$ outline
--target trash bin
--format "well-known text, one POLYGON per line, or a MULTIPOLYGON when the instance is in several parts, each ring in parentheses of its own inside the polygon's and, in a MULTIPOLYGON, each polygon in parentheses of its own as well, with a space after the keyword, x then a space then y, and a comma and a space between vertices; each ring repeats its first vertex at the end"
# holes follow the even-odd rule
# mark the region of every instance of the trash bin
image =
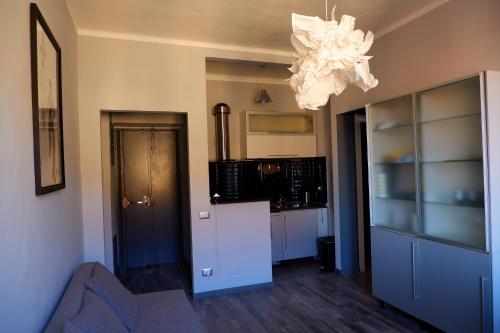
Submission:
POLYGON ((320 267, 321 271, 327 272, 331 272, 335 271, 335 236, 328 236, 326 237, 319 237, 317 241, 318 245, 318 251, 320 267))

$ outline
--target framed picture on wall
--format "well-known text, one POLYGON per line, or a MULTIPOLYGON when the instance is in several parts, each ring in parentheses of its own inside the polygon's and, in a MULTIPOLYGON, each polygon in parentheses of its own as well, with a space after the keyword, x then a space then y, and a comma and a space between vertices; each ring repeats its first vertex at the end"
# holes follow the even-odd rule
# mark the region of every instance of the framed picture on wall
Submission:
POLYGON ((31 53, 32 95, 33 119, 34 151, 35 189, 36 194, 40 195, 59 190, 65 187, 64 155, 63 142, 62 99, 61 72, 61 50, 36 4, 30 3, 30 31, 31 53))

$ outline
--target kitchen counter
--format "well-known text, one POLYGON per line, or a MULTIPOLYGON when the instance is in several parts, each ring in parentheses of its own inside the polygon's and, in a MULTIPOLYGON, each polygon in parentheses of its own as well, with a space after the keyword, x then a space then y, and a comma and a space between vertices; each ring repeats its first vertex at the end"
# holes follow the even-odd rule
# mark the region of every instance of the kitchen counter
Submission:
POLYGON ((249 203, 265 201, 268 201, 269 203, 270 199, 268 198, 262 197, 262 198, 242 199, 216 199, 211 198, 210 203, 213 205, 217 204, 218 205, 227 204, 244 203, 248 202, 249 203))
POLYGON ((328 207, 326 203, 312 203, 308 205, 301 204, 299 207, 287 206, 286 205, 280 208, 278 208, 271 202, 269 198, 256 198, 252 199, 238 199, 234 200, 220 199, 219 200, 211 199, 210 201, 212 205, 220 205, 240 203, 250 203, 257 202, 266 201, 270 202, 270 213, 278 213, 284 211, 300 210, 313 209, 319 209, 328 207))
POLYGON ((271 204, 270 211, 272 213, 278 213, 284 211, 302 210, 311 209, 318 209, 325 208, 328 206, 325 204, 311 204, 306 206, 304 205, 297 207, 280 207, 282 208, 273 207, 271 204))

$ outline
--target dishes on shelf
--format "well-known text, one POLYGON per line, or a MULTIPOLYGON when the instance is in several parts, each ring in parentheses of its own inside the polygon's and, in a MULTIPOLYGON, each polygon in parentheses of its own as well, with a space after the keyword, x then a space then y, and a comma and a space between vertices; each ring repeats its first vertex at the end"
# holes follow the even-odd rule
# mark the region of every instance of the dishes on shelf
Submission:
POLYGON ((456 190, 455 191, 454 201, 457 205, 472 206, 479 207, 484 206, 484 203, 481 192, 476 190, 468 190, 458 189, 456 190))
POLYGON ((383 155, 383 162, 388 163, 411 163, 414 161, 413 152, 390 152, 383 155))

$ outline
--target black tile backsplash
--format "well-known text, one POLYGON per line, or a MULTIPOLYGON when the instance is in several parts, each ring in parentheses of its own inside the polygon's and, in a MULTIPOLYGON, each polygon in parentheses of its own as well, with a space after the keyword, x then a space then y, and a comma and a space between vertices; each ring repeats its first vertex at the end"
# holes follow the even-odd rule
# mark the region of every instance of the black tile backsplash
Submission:
POLYGON ((304 204, 307 191, 310 195, 309 201, 311 205, 323 206, 327 203, 326 157, 313 157, 311 158, 289 158, 267 159, 209 162, 210 184, 210 196, 213 202, 216 193, 220 196, 216 201, 220 203, 251 201, 266 199, 275 202, 281 200, 290 203, 304 204))

